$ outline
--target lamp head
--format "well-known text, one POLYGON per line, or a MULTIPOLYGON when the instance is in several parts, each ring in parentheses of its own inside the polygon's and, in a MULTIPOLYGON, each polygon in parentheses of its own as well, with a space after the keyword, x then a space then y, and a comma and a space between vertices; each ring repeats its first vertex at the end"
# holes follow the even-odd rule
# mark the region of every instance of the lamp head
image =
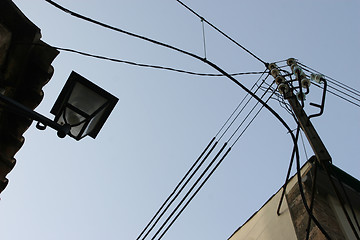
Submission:
POLYGON ((118 98, 117 98, 80 75, 73 71, 70 75, 56 102, 50 112, 55 115, 54 121, 61 125, 67 125, 71 127, 68 135, 78 140, 88 135, 93 138, 95 138, 118 101, 118 98))

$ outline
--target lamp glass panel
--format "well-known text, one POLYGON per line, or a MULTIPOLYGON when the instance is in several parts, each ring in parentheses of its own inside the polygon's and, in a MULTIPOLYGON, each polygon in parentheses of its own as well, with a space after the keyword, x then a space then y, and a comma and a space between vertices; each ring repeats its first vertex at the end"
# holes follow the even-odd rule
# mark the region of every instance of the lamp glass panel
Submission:
POLYGON ((101 96, 95 92, 81 84, 77 82, 75 85, 73 90, 69 98, 68 103, 69 103, 80 110, 90 115, 92 114, 105 103, 106 103, 107 99, 101 96))
POLYGON ((80 133, 82 129, 86 123, 86 122, 82 123, 80 125, 73 127, 71 127, 70 131, 70 135, 75 136, 73 137, 78 138, 80 133))
POLYGON ((71 126, 70 134, 75 137, 77 137, 79 134, 85 123, 86 122, 82 123, 81 122, 86 120, 86 117, 78 113, 67 107, 66 109, 65 107, 65 113, 62 113, 57 121, 58 124, 63 125, 66 123, 70 125, 76 125, 72 127, 71 126), (65 115, 65 119, 64 118, 65 115))
POLYGON ((91 133, 97 125, 99 121, 102 117, 106 109, 106 107, 104 108, 95 115, 90 121, 86 129, 83 134, 85 135, 91 133))
MULTIPOLYGON (((76 125, 85 120, 86 120, 86 117, 80 114, 69 108, 66 108, 65 113, 65 121, 63 122, 67 123, 72 126, 75 125, 76 125)), ((62 118, 64 115, 63 113, 62 118)))

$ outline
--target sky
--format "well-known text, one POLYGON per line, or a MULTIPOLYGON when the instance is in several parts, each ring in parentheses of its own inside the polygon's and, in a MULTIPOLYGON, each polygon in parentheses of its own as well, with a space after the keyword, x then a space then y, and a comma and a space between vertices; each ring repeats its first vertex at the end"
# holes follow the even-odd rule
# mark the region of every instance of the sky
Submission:
MULTIPOLYGON (((45 97, 36 111, 52 119, 50 110, 71 72, 75 71, 119 98, 118 103, 96 139, 87 138, 77 141, 69 137, 60 140, 53 129, 37 130, 34 123, 25 133, 25 143, 16 155, 17 164, 8 176, 9 184, 0 197, 1 240, 39 239, 60 240, 136 239, 164 201, 245 96, 245 91, 223 76, 207 77, 117 63, 87 57, 67 52, 60 52, 53 64, 55 71, 51 81, 44 87, 45 97)), ((355 0, 256 1, 252 0, 184 1, 188 6, 261 59, 270 63, 294 57, 303 64, 355 89, 360 90, 358 75, 360 47, 360 2, 355 0)), ((163 239, 226 239, 269 199, 284 183, 293 145, 288 131, 269 111, 263 109, 232 149, 219 167, 164 236, 163 239)), ((57 2, 66 8, 102 22, 176 47, 206 58, 229 73, 265 71, 264 64, 227 39, 208 25, 204 23, 205 47, 201 20, 174 0, 133 1, 63 0, 57 2)), ((77 19, 55 8, 43 0, 13 0, 23 13, 41 29, 43 41, 51 45, 134 62, 169 67, 202 73, 218 73, 215 69, 196 59, 163 47, 77 19)), ((312 121, 331 156, 334 164, 354 177, 360 179, 359 147, 360 125, 360 108, 331 94, 327 94, 324 114, 312 121)), ((320 103, 322 92, 312 85, 304 108, 308 114, 318 113, 318 109, 308 106, 310 102, 320 103)), ((276 99, 271 99, 268 104, 295 130, 296 124, 288 112, 284 110, 276 99)), ((314 154, 304 138, 304 145, 299 141, 301 164, 314 154)), ((254 74, 237 76, 237 80, 249 88, 261 77, 254 74)), ((240 115, 230 133, 220 140, 216 152, 246 115, 240 115)), ((265 81, 271 84, 271 77, 265 81)))

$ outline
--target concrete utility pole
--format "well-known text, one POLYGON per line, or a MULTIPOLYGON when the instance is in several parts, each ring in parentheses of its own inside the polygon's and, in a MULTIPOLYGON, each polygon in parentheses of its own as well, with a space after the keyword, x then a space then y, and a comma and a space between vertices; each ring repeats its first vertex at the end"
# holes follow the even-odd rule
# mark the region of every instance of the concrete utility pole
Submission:
MULTIPOLYGON (((299 88, 300 93, 297 97, 294 93, 295 87, 291 86, 284 76, 282 76, 276 64, 272 63, 268 67, 278 86, 278 90, 284 97, 289 103, 296 117, 301 128, 305 134, 312 148, 317 159, 320 163, 331 162, 331 157, 322 141, 316 131, 310 120, 310 117, 308 117, 303 108, 303 101, 304 97, 303 88, 308 92, 310 81, 297 64, 296 60, 292 58, 287 60, 287 64, 291 67, 292 71, 299 83, 298 90, 299 88), (300 99, 301 103, 299 102, 298 98, 300 99)), ((322 113, 324 101, 323 100, 322 106, 315 104, 310 104, 320 108, 322 113)), ((317 76, 318 81, 324 81, 321 76, 317 76)))

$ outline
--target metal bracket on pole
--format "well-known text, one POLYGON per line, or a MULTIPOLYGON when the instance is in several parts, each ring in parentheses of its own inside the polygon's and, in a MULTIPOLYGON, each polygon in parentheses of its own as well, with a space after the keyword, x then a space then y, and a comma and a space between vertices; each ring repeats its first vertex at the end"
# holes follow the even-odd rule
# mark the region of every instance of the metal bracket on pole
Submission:
POLYGON ((37 126, 39 130, 43 130, 48 126, 56 130, 57 134, 60 138, 64 138, 70 131, 70 125, 66 124, 65 125, 61 125, 46 117, 26 107, 12 99, 0 93, 0 101, 4 103, 0 105, 0 107, 6 108, 8 110, 16 114, 29 118, 38 122, 37 126), (42 125, 39 124, 41 123, 42 125))
MULTIPOLYGON (((275 81, 278 85, 279 90, 282 94, 284 98, 288 101, 296 117, 301 128, 305 134, 313 150, 316 157, 320 163, 328 162, 332 161, 331 157, 326 148, 315 129, 310 120, 310 119, 305 112, 302 106, 297 99, 293 91, 290 87, 288 83, 283 76, 281 76, 280 72, 277 67, 275 63, 269 64, 269 70, 271 71, 271 75, 274 77, 275 81)), ((324 103, 324 98, 322 104, 322 110, 324 103)), ((300 88, 303 86, 299 86, 300 88)))

